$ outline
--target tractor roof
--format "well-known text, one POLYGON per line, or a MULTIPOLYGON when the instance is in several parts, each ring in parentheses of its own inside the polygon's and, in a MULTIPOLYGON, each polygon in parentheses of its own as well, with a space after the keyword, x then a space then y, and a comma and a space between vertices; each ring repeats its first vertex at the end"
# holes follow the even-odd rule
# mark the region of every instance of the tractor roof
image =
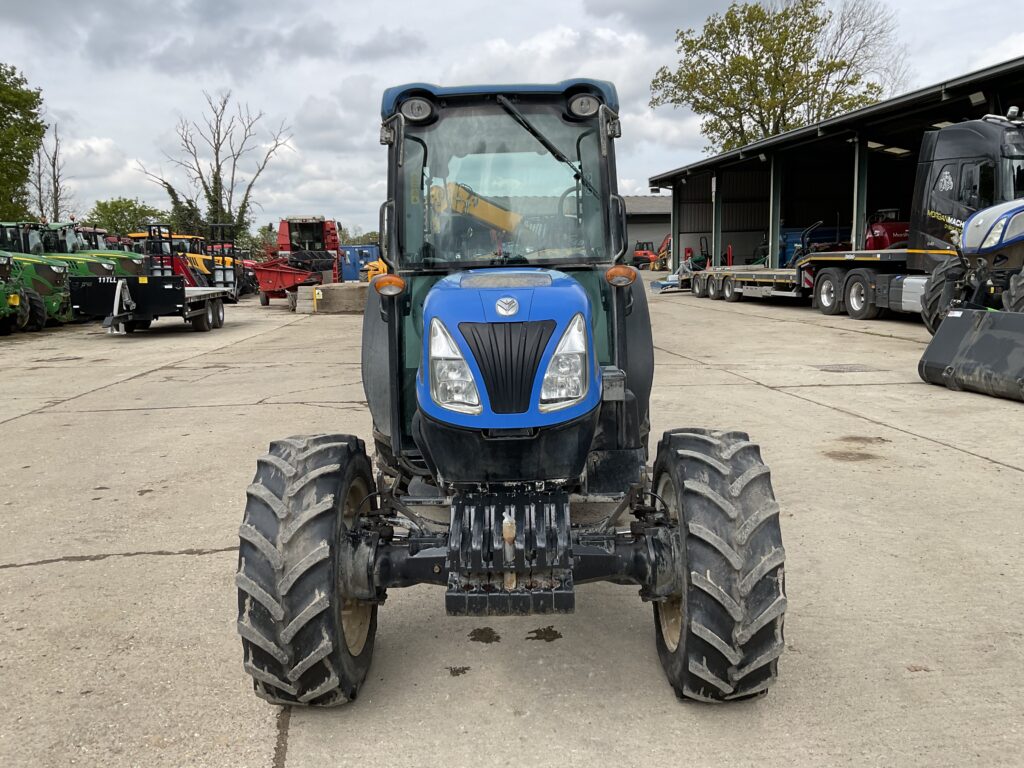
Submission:
POLYGON ((384 91, 381 110, 382 119, 386 119, 395 114, 399 105, 406 97, 416 94, 428 94, 436 99, 499 95, 561 95, 571 91, 593 92, 611 109, 617 113, 619 107, 616 88, 612 82, 585 78, 577 78, 550 84, 471 85, 461 86, 441 86, 425 83, 411 83, 389 88, 384 91))

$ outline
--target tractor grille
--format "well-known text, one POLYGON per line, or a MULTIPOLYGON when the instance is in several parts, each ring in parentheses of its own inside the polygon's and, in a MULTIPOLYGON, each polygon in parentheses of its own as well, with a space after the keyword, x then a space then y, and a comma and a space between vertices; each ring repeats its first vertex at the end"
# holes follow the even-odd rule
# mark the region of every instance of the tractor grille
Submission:
POLYGON ((41 264, 34 264, 35 275, 32 279, 33 287, 40 295, 48 295, 53 292, 54 288, 59 289, 66 284, 66 272, 55 272, 49 265, 41 264))
POLYGON ((556 325, 554 321, 541 321, 506 323, 460 323, 459 329, 465 339, 482 374, 492 409, 495 413, 523 413, 529 409, 532 390, 540 360, 556 325))

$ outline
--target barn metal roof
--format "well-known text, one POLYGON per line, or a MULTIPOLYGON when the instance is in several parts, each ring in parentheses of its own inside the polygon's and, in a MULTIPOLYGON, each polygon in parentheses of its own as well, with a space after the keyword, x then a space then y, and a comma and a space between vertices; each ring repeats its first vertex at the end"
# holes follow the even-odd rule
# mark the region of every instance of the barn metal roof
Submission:
POLYGON ((998 84, 1019 91, 1024 80, 1024 56, 870 105, 805 127, 799 128, 650 177, 649 182, 652 188, 670 186, 674 180, 697 172, 708 171, 772 151, 850 131, 854 131, 882 122, 938 108, 955 100, 968 99, 979 92, 986 101, 989 95, 980 89, 998 84))

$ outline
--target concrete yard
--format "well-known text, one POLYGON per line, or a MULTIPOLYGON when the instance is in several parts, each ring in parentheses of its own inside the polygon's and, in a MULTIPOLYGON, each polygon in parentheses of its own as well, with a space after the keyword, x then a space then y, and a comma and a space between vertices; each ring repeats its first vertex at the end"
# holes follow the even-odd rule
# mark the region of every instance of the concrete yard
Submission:
POLYGON ((360 316, 305 316, 248 301, 228 309, 225 328, 200 335, 171 320, 129 337, 109 337, 95 324, 0 339, 0 646, 0 766, 259 766, 629 766, 1020 766, 1024 757, 1024 405, 927 386, 915 374, 928 333, 908 317, 865 323, 783 303, 726 304, 673 293, 651 299, 657 367, 652 405, 654 434, 678 425, 741 428, 762 443, 783 512, 789 606, 779 682, 766 698, 721 708, 680 703, 666 683, 657 659, 651 610, 630 586, 580 586, 572 616, 489 619, 446 618, 439 587, 392 592, 381 611, 373 668, 357 702, 332 711, 278 710, 253 695, 235 629, 236 534, 256 458, 273 438, 314 431, 371 432, 359 373, 360 316), (473 642, 470 632, 492 627, 500 642, 473 642))

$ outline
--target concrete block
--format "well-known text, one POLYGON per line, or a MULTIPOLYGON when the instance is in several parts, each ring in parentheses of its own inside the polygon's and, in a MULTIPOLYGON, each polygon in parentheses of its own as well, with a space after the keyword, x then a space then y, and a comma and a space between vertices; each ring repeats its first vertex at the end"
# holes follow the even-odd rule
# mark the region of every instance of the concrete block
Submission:
MULTIPOLYGON (((327 314, 362 314, 364 310, 369 284, 360 282, 347 282, 316 286, 318 292, 315 303, 315 312, 327 314)), ((301 292, 299 306, 302 306, 303 297, 301 292)))

